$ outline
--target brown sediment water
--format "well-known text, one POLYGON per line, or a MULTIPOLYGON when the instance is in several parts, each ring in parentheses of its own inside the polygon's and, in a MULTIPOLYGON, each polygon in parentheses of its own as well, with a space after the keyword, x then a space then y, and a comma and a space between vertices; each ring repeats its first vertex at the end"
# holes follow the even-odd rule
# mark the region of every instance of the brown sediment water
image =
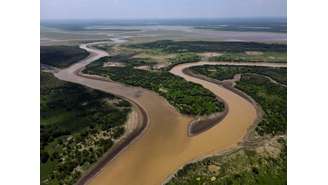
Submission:
MULTIPOLYGON (((192 66, 209 64, 205 62, 176 65, 170 72, 187 80, 199 84, 208 89, 225 101, 229 109, 228 113, 218 124, 202 133, 192 137, 187 136, 188 125, 193 119, 183 115, 176 111, 164 98, 153 92, 140 88, 128 86, 116 82, 87 78, 77 74, 76 71, 78 71, 86 65, 100 57, 108 55, 104 52, 93 48, 88 48, 87 45, 81 45, 81 48, 88 50, 91 54, 88 58, 74 65, 55 74, 60 79, 80 84, 124 97, 136 103, 146 112, 148 119, 148 124, 144 131, 132 142, 123 149, 96 174, 88 179, 87 183, 97 185, 158 185, 162 183, 171 175, 185 164, 203 157, 230 149, 238 145, 246 134, 248 130, 257 118, 256 109, 251 103, 238 95, 223 87, 208 81, 196 78, 185 74, 183 70, 192 66)), ((209 62, 211 65, 216 63, 209 62)), ((222 61, 218 64, 222 65, 222 61)))

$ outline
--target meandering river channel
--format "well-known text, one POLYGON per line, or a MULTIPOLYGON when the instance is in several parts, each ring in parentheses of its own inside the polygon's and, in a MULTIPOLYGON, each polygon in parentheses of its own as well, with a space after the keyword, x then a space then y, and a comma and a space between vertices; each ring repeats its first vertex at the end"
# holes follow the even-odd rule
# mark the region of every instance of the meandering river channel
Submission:
MULTIPOLYGON (((247 100, 227 89, 211 82, 193 77, 183 73, 183 70, 192 66, 208 64, 215 65, 221 65, 226 63, 201 62, 176 65, 170 72, 187 80, 201 85, 206 88, 225 101, 228 108, 228 113, 219 123, 210 129, 202 133, 192 137, 188 136, 187 132, 188 124, 194 119, 181 114, 162 97, 155 93, 141 88, 128 86, 117 82, 103 80, 86 76, 79 72, 88 64, 101 57, 109 55, 105 52, 91 47, 96 42, 90 44, 83 44, 79 47, 88 51, 90 56, 71 66, 56 73, 55 76, 62 80, 80 84, 95 89, 101 90, 125 98, 139 107, 145 113, 138 116, 147 116, 147 119, 140 119, 141 125, 146 124, 142 132, 135 136, 131 142, 125 144, 119 152, 98 169, 78 184, 111 185, 159 185, 185 164, 197 159, 236 147, 246 134, 257 118, 257 114, 255 106, 247 100)), ((245 65, 259 65, 280 67, 280 65, 285 66, 285 64, 245 63, 245 65)))

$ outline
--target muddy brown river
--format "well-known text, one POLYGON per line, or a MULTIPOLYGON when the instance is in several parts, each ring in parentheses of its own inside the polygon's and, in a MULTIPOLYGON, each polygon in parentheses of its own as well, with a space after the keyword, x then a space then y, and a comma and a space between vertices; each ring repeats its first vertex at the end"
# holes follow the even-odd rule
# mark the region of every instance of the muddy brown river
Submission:
POLYGON ((215 126, 205 132, 190 138, 187 134, 188 125, 193 119, 183 115, 176 111, 164 98, 153 92, 140 88, 128 86, 120 83, 87 78, 77 75, 76 72, 91 62, 108 54, 106 52, 95 49, 85 44, 80 46, 92 54, 89 57, 55 74, 57 78, 86 86, 130 99, 144 109, 148 117, 148 123, 146 129, 109 162, 94 176, 87 181, 87 184, 98 185, 160 185, 180 168, 191 161, 236 147, 246 134, 251 125, 253 124, 257 117, 256 109, 251 103, 238 95, 222 87, 210 82, 186 75, 182 71, 187 68, 198 65, 211 64, 219 65, 215 63, 202 62, 179 65, 173 68, 170 72, 187 80, 199 84, 208 89, 221 98, 227 103, 229 112, 223 120, 215 126))

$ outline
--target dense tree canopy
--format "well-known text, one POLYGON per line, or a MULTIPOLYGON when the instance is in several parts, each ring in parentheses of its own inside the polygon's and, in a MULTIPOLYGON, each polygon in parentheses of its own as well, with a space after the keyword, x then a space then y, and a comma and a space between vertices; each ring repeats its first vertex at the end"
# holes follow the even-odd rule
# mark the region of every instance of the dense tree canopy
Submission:
POLYGON ((215 95, 206 89, 199 85, 189 82, 188 82, 181 78, 173 75, 166 71, 158 71, 154 72, 142 70, 135 69, 130 67, 102 67, 102 59, 98 60, 88 66, 84 72, 88 73, 93 74, 101 75, 106 77, 110 77, 112 80, 135 86, 138 86, 152 90, 158 93, 164 97, 174 106, 181 112, 186 114, 199 115, 203 115, 210 114, 215 112, 222 111, 224 107, 223 103, 218 101, 215 95))
POLYGON ((69 66, 88 56, 88 52, 82 49, 77 46, 41 46, 40 49, 40 60, 41 64, 44 64, 60 68, 64 68, 69 66))
POLYGON ((148 43, 136 44, 129 46, 133 48, 152 49, 158 49, 162 51, 171 53, 182 52, 232 52, 253 51, 266 51, 287 52, 287 45, 283 44, 271 44, 251 42, 221 42, 199 41, 179 41, 163 40, 148 43))
POLYGON ((112 95, 71 83, 61 81, 52 76, 52 74, 41 72, 41 130, 40 144, 41 180, 41 184, 74 184, 78 179, 83 171, 87 169, 113 145, 113 140, 119 138, 124 132, 123 124, 126 122, 127 116, 131 108, 129 103, 112 95))

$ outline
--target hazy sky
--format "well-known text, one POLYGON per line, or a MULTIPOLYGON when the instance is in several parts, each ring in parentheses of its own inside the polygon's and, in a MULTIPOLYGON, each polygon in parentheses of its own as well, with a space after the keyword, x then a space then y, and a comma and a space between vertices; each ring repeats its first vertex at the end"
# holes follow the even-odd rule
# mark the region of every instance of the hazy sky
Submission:
POLYGON ((41 19, 136 19, 147 18, 151 19, 162 18, 215 18, 238 17, 285 17, 287 12, 287 0, 41 0, 41 19))

